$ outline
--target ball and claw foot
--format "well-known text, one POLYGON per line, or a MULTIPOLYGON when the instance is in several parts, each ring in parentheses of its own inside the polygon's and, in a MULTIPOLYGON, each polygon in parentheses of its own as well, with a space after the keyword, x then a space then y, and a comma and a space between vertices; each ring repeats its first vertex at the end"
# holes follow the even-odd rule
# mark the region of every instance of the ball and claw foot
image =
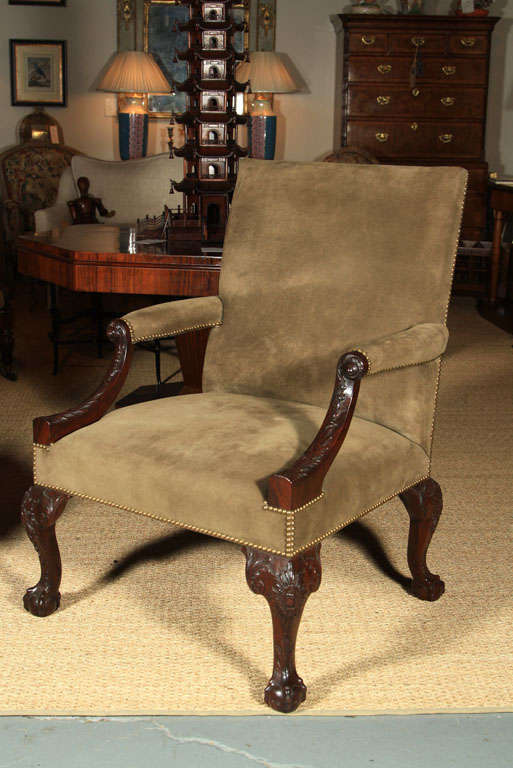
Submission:
POLYGON ((60 604, 60 593, 52 594, 47 591, 39 584, 27 590, 23 598, 23 604, 25 609, 33 615, 39 617, 45 617, 50 615, 58 609, 60 604))
POLYGON ((264 698, 266 704, 273 709, 282 713, 290 713, 294 711, 305 701, 307 689, 300 677, 297 677, 296 681, 292 684, 288 683, 281 683, 272 679, 265 689, 264 698))
POLYGON ((445 590, 445 585, 441 578, 437 575, 430 573, 428 578, 422 581, 416 581, 412 580, 409 590, 411 594, 419 599, 427 601, 436 601, 442 596, 445 590))

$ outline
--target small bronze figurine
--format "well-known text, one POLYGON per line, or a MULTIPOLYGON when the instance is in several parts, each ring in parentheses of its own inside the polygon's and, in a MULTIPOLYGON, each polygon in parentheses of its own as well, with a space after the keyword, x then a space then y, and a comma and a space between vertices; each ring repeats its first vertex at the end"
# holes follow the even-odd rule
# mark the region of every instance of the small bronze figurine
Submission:
POLYGON ((73 224, 91 224, 98 223, 96 216, 96 210, 101 217, 111 218, 115 215, 115 211, 108 211, 104 206, 101 199, 89 195, 90 180, 86 177, 80 177, 76 183, 80 192, 80 197, 68 202, 68 206, 70 210, 73 224))

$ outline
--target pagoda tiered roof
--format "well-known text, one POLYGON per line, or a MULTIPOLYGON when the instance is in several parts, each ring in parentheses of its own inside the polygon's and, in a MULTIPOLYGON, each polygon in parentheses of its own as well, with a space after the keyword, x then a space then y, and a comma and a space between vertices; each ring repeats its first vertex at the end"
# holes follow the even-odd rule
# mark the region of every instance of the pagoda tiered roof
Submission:
POLYGON ((177 91, 191 93, 205 91, 224 91, 228 94, 235 92, 244 92, 248 84, 239 82, 235 80, 215 80, 211 79, 197 80, 193 77, 189 77, 184 81, 180 83, 175 81, 174 86, 177 91))
POLYGON ((194 142, 189 141, 182 146, 174 149, 175 156, 184 158, 188 160, 194 160, 198 158, 215 156, 224 158, 229 157, 245 157, 247 154, 247 150, 239 145, 233 140, 229 140, 225 146, 215 145, 201 145, 197 147, 194 142))
POLYGON ((246 124, 247 120, 247 116, 238 114, 232 111, 230 112, 205 112, 195 108, 191 108, 183 113, 174 117, 176 123, 190 125, 196 122, 201 123, 207 122, 227 124, 234 123, 240 125, 246 124))
POLYGON ((229 20, 222 22, 215 20, 206 20, 200 16, 181 23, 177 23, 177 29, 182 32, 211 31, 215 28, 215 31, 225 31, 229 32, 236 31, 246 31, 246 23, 229 20))
POLYGON ((206 181, 195 178, 186 177, 180 182, 173 181, 173 187, 175 191, 195 195, 208 193, 213 194, 225 193, 228 194, 233 191, 236 181, 236 175, 229 175, 227 179, 223 181, 206 181))
POLYGON ((175 56, 175 61, 186 61, 193 63, 198 60, 205 60, 212 59, 214 54, 216 59, 221 60, 226 60, 247 61, 247 54, 238 52, 230 44, 225 50, 219 49, 203 49, 202 44, 197 44, 184 51, 176 51, 175 56))

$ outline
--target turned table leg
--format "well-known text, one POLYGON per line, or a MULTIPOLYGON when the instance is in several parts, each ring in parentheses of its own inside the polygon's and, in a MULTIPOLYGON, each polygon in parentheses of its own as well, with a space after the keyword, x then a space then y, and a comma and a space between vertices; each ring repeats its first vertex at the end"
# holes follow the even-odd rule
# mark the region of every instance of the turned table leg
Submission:
POLYGON ((273 672, 264 694, 266 703, 275 710, 286 713, 294 711, 306 698, 306 687, 297 673, 295 663, 295 650, 297 633, 305 604, 310 594, 319 588, 321 577, 320 543, 290 559, 286 557, 247 547, 242 548, 247 557, 246 572, 247 582, 252 591, 265 597, 269 604, 272 616, 274 648, 274 659, 273 672))
POLYGON ((494 217, 494 227, 492 248, 490 268, 490 275, 488 299, 490 304, 494 304, 497 300, 497 295, 499 272, 501 257, 501 246, 502 234, 504 223, 503 211, 494 209, 493 213, 494 217))

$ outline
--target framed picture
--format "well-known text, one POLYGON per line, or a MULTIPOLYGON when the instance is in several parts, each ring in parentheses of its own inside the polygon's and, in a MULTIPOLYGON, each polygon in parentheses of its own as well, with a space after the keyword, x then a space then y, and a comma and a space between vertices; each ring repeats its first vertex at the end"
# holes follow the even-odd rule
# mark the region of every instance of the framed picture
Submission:
POLYGON ((62 7, 66 5, 66 0, 9 0, 9 5, 26 5, 49 6, 60 6, 62 7))
POLYGON ((11 102, 13 106, 34 106, 41 105, 66 106, 67 87, 66 64, 66 41, 44 40, 14 40, 10 39, 11 86, 11 102))
MULTIPOLYGON (((187 77, 187 63, 183 61, 174 61, 176 51, 188 50, 188 33, 175 30, 175 24, 188 22, 191 8, 178 4, 177 0, 144 0, 144 10, 142 36, 144 51, 152 53, 170 83, 186 81, 187 77)), ((187 107, 187 98, 185 93, 176 91, 176 94, 148 94, 148 113, 150 118, 169 118, 173 114, 184 113, 187 107)), ((249 21, 249 6, 241 2, 235 2, 231 13, 236 22, 249 21)), ((241 52, 249 48, 249 33, 240 31, 235 33, 233 42, 236 50, 241 52)), ((224 4, 213 2, 209 4, 212 10, 220 6, 224 15, 224 4)))

